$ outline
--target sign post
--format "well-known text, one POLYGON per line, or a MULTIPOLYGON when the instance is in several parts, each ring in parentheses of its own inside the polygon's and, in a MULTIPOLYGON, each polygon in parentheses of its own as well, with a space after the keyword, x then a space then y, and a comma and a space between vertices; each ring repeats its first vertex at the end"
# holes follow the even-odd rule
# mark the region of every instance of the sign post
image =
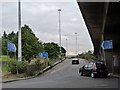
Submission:
MULTIPOLYGON (((104 58, 104 62, 105 60, 105 51, 104 50, 113 49, 113 40, 106 40, 102 42, 101 46, 103 50, 103 53, 104 57, 103 55, 104 58)), ((112 72, 114 72, 114 70, 113 63, 112 64, 112 72)), ((112 61, 113 62, 113 59, 112 61)), ((106 64, 106 63, 105 62, 105 64, 106 64)))
POLYGON ((101 45, 102 49, 105 49, 103 50, 108 49, 113 49, 113 41, 111 40, 105 40, 107 41, 103 41, 101 45))

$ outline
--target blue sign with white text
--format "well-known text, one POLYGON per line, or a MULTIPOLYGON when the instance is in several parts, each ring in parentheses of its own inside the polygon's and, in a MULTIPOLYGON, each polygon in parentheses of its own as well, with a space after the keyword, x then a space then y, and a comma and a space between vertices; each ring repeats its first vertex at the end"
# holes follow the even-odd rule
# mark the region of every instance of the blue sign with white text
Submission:
POLYGON ((7 50, 11 51, 12 52, 16 52, 16 48, 15 44, 11 42, 7 42, 7 50))
POLYGON ((48 58, 48 52, 41 52, 43 53, 39 53, 39 57, 42 58, 48 58))
POLYGON ((102 48, 105 49, 113 49, 113 41, 111 40, 105 40, 107 41, 103 41, 101 45, 102 48))

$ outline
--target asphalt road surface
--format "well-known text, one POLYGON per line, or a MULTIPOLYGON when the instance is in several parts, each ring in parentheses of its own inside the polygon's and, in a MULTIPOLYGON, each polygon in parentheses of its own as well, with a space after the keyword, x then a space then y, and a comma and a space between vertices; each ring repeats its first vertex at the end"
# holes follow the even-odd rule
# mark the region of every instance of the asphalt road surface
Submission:
POLYGON ((118 78, 93 78, 85 76, 80 76, 78 73, 78 71, 79 67, 80 67, 86 63, 88 62, 82 59, 78 60, 80 61, 80 64, 78 65, 73 65, 72 66, 71 61, 72 60, 68 59, 66 60, 54 67, 50 70, 46 72, 40 76, 36 78, 25 80, 17 81, 6 83, 2 83, 2 88, 118 88, 118 78))

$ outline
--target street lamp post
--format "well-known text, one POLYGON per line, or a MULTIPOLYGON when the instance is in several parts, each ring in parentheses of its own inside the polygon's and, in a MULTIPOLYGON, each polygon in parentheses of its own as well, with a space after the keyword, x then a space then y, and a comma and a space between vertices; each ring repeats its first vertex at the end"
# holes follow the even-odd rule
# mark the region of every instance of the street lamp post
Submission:
POLYGON ((21 6, 20 8, 21 5, 20 0, 19 0, 18 5, 18 61, 21 61, 22 59, 22 55, 21 42, 21 6))
POLYGON ((66 37, 66 58, 68 55, 68 39, 66 37))
POLYGON ((62 54, 61 49, 61 24, 60 15, 61 9, 58 9, 59 15, 59 38, 60 50, 60 60, 61 58, 61 52, 62 54))
POLYGON ((77 33, 75 31, 75 35, 76 45, 76 57, 77 55, 77 33))

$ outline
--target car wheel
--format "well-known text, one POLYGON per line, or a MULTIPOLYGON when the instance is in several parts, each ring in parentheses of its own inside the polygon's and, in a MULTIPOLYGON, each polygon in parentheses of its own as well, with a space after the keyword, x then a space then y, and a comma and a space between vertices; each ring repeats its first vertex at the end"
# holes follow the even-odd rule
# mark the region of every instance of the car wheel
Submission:
POLYGON ((83 76, 83 73, 80 69, 79 72, 80 76, 83 76))
POLYGON ((94 73, 92 71, 91 76, 93 78, 95 78, 96 77, 94 73))
POLYGON ((80 75, 83 76, 83 74, 84 73, 80 72, 80 75))

